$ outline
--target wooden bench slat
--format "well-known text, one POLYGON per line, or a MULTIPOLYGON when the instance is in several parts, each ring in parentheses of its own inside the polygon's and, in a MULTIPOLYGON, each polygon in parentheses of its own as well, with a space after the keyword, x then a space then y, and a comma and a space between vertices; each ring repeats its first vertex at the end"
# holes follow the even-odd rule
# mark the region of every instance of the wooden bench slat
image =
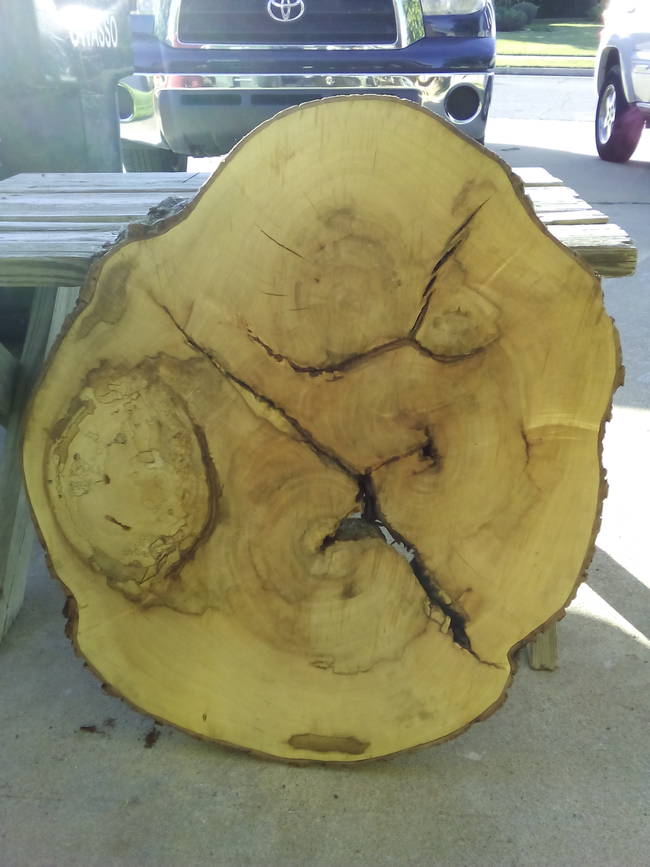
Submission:
POLYGON ((125 224, 121 222, 108 223, 100 222, 85 222, 81 223, 77 221, 69 222, 64 221, 56 222, 48 222, 22 221, 3 221, 1 227, 3 235, 7 234, 10 240, 14 240, 14 234, 28 234, 33 238, 49 233, 60 239, 64 238, 66 233, 75 236, 79 233, 91 235, 96 232, 104 233, 111 232, 118 232, 125 228, 125 224))
POLYGON ((601 247, 611 247, 616 250, 623 249, 634 249, 634 244, 626 232, 620 227, 612 223, 608 223, 604 225, 590 226, 559 226, 554 228, 554 233, 557 232, 558 237, 562 237, 564 243, 570 247, 578 246, 582 247, 586 244, 601 247))
POLYGON ((526 186, 564 186, 564 182, 551 174, 545 169, 541 167, 521 167, 512 169, 513 173, 519 176, 526 186))
POLYGON ((71 248, 75 248, 80 244, 91 244, 93 248, 99 248, 105 243, 113 241, 117 234, 125 227, 121 223, 107 231, 105 224, 102 230, 92 230, 86 231, 83 224, 75 224, 77 230, 60 232, 53 230, 43 231, 24 229, 10 233, 0 247, 0 257, 3 257, 8 250, 24 250, 24 256, 30 255, 30 249, 38 252, 47 247, 64 250, 71 248))
POLYGON ((569 214, 579 212, 589 213, 593 210, 587 203, 580 200, 576 200, 571 202, 551 202, 542 204, 535 207, 536 214, 543 220, 545 215, 549 213, 565 213, 569 214))
POLYGON ((547 228, 558 240, 584 258, 593 269, 605 277, 618 277, 633 274, 636 267, 638 254, 633 242, 624 230, 611 222, 600 225, 552 225, 547 228))
POLYGON ((77 193, 81 191, 88 193, 107 191, 129 191, 139 193, 151 192, 164 198, 165 194, 172 191, 186 192, 190 188, 196 190, 208 179, 209 173, 196 172, 186 173, 162 173, 151 173, 120 174, 112 173, 49 173, 44 175, 35 173, 22 173, 5 180, 0 185, 1 192, 18 193, 30 192, 47 193, 77 193))
POLYGON ((525 187, 526 194, 535 206, 542 205, 549 203, 560 203, 583 202, 579 195, 572 189, 565 187, 525 187))
MULTIPOLYGON (((74 205, 80 204, 91 205, 100 210, 105 207, 114 204, 132 203, 137 204, 154 202, 158 203, 165 198, 165 191, 161 191, 107 190, 101 190, 92 192, 79 190, 63 192, 40 192, 32 191, 7 193, 0 188, 0 206, 4 207, 9 205, 22 204, 27 206, 40 205, 48 207, 62 203, 74 205)), ((185 193, 192 196, 196 194, 196 188, 186 188, 185 193)))
POLYGON ((577 209, 575 210, 556 211, 550 210, 539 214, 541 220, 546 226, 557 225, 605 224, 609 222, 609 218, 604 214, 594 209, 582 210, 577 209))
POLYGON ((35 286, 52 289, 62 286, 76 287, 82 284, 90 266, 89 254, 85 252, 79 254, 77 258, 73 256, 63 257, 49 257, 45 256, 38 260, 26 262, 24 258, 14 258, 0 259, 0 284, 17 288, 29 289, 35 286))
POLYGON ((9 246, 24 243, 34 243, 39 247, 48 244, 62 246, 79 242, 90 242, 99 245, 113 239, 126 228, 124 224, 99 224, 97 228, 88 229, 84 223, 73 223, 74 228, 58 231, 54 228, 48 229, 41 229, 31 228, 28 222, 21 228, 6 234, 0 247, 0 256, 3 250, 9 246))
POLYGON ((2 222, 30 221, 69 222, 73 220, 78 223, 89 222, 127 223, 145 216, 151 207, 159 202, 145 201, 137 204, 130 202, 115 202, 104 205, 100 213, 97 212, 97 207, 91 203, 72 204, 65 202, 61 202, 57 205, 53 204, 46 206, 37 203, 5 202, 0 203, 0 230, 2 222))

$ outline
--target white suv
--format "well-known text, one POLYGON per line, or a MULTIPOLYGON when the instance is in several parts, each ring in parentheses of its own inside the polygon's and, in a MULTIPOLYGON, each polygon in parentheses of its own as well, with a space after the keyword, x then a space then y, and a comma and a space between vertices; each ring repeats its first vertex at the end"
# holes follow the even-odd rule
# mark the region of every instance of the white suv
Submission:
POLYGON ((644 127, 650 124, 650 0, 611 0, 604 16, 604 27, 601 37, 595 72, 598 95, 595 130, 598 153, 602 159, 615 162, 625 162, 631 157, 638 144, 644 127))

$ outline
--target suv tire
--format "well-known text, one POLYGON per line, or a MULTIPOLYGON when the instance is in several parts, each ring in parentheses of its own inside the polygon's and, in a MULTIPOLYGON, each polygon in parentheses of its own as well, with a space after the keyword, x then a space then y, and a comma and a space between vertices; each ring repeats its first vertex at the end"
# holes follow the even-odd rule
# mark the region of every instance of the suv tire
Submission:
POLYGON ((126 172, 169 172, 186 171, 187 163, 187 157, 165 149, 144 146, 130 142, 122 141, 122 155, 123 165, 126 172))
POLYGON ((596 144, 599 156, 604 160, 614 162, 625 162, 631 157, 639 142, 644 126, 644 119, 636 107, 628 103, 624 94, 619 66, 614 65, 607 72, 599 93, 598 103, 596 112, 595 131, 596 144))

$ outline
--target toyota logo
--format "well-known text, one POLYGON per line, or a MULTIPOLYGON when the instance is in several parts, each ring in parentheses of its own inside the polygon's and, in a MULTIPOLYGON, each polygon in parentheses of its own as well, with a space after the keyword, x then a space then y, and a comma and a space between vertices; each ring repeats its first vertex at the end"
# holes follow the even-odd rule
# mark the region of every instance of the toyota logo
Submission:
POLYGON ((272 19, 282 22, 296 21, 304 15, 305 11, 305 5, 304 0, 269 0, 267 7, 268 13, 272 19))

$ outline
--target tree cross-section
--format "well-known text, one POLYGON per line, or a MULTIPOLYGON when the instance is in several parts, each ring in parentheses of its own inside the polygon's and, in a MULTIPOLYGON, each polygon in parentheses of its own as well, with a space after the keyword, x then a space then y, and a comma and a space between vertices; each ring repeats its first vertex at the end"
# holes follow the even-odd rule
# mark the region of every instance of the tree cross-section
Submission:
POLYGON ((499 160, 422 109, 392 98, 346 97, 301 106, 260 127, 237 147, 187 209, 149 227, 137 227, 95 264, 33 402, 25 436, 25 470, 30 500, 54 572, 69 590, 70 633, 78 650, 112 690, 145 712, 201 736, 289 760, 360 761, 450 737, 500 705, 511 679, 513 650, 564 611, 590 559, 605 488, 600 458, 603 428, 621 372, 617 337, 595 275, 542 228, 514 178, 499 160))

